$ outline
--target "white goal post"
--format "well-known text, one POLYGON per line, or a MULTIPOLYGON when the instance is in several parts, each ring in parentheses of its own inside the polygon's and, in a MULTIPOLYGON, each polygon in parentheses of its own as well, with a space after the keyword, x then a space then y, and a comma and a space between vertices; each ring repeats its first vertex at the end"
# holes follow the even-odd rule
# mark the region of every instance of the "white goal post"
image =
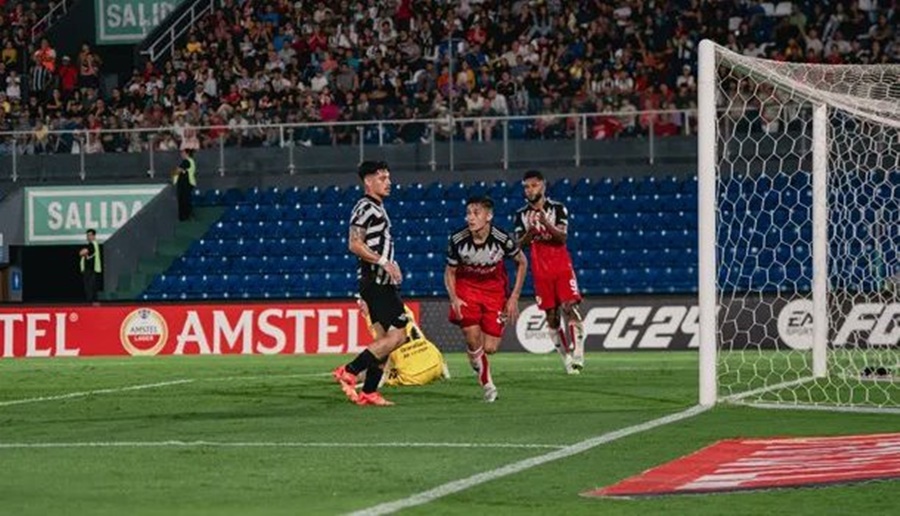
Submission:
POLYGON ((698 106, 699 360, 699 398, 702 406, 726 402, 760 406, 891 412, 900 413, 900 65, 830 65, 777 62, 742 56, 705 39, 699 46, 698 106))

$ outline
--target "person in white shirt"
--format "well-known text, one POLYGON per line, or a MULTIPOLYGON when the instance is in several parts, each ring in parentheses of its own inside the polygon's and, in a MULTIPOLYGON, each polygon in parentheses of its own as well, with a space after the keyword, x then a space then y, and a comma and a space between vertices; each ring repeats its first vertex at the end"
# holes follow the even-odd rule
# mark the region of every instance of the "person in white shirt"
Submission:
MULTIPOLYGON (((482 96, 480 91, 476 89, 465 97, 466 107, 466 117, 480 117, 484 115, 486 110, 487 104, 482 96)), ((463 123, 465 140, 471 141, 474 135, 478 133, 480 128, 483 132, 484 122, 482 121, 475 122, 470 120, 463 123)))
POLYGON ((822 41, 819 37, 818 31, 812 27, 805 36, 805 41, 807 52, 813 51, 816 56, 821 56, 824 50, 824 45, 822 41))
POLYGON ((317 70, 316 74, 311 80, 311 84, 310 88, 313 92, 317 93, 321 92, 324 88, 328 86, 328 79, 321 70, 317 70))
POLYGON ((684 65, 682 70, 682 74, 676 79, 676 87, 686 86, 691 89, 694 89, 696 86, 696 82, 695 78, 692 73, 690 65, 684 65))
POLYGON ((21 79, 15 70, 10 70, 9 75, 6 79, 6 96, 12 101, 21 99, 21 79))

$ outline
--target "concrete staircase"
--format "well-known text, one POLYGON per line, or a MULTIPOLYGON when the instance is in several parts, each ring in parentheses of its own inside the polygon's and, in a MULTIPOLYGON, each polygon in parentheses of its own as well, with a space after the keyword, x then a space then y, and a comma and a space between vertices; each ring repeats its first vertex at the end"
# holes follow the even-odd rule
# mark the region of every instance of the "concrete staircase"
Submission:
POLYGON ((186 222, 179 223, 173 237, 160 241, 155 255, 141 258, 135 271, 129 274, 122 274, 119 278, 119 289, 115 292, 101 292, 101 299, 107 301, 129 301, 136 300, 150 284, 156 276, 167 270, 172 263, 186 252, 192 243, 203 236, 212 224, 216 222, 224 212, 226 208, 218 207, 194 208, 194 218, 186 222))

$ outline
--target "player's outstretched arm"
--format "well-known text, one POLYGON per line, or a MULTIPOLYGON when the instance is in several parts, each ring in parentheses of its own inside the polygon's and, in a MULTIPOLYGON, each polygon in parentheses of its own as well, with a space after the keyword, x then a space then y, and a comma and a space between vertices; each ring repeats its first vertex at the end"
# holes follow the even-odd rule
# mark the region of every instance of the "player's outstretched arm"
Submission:
POLYGON ((506 312, 507 319, 514 323, 519 314, 518 303, 524 283, 527 272, 528 262, 524 252, 519 251, 513 258, 516 264, 516 276, 513 289, 507 301, 506 312))

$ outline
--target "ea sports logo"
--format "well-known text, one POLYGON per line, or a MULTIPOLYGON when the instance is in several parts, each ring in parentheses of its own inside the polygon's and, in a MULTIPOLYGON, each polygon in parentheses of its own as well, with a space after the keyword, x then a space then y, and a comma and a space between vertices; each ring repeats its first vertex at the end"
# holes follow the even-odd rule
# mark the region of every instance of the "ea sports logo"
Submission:
POLYGON ((147 308, 141 308, 132 312, 123 320, 120 330, 120 338, 123 348, 133 356, 152 356, 158 354, 167 341, 168 333, 167 323, 161 314, 154 310, 147 308))
POLYGON ((529 352, 539 354, 548 353, 554 351, 554 346, 550 336, 550 330, 546 323, 545 313, 534 304, 529 306, 521 312, 516 324, 516 331, 518 339, 522 346, 529 352))
POLYGON ((811 300, 805 299, 790 301, 784 306, 779 314, 777 323, 779 335, 782 341, 788 346, 794 349, 801 350, 808 350, 812 348, 813 319, 812 313, 813 311, 813 305, 811 300))

